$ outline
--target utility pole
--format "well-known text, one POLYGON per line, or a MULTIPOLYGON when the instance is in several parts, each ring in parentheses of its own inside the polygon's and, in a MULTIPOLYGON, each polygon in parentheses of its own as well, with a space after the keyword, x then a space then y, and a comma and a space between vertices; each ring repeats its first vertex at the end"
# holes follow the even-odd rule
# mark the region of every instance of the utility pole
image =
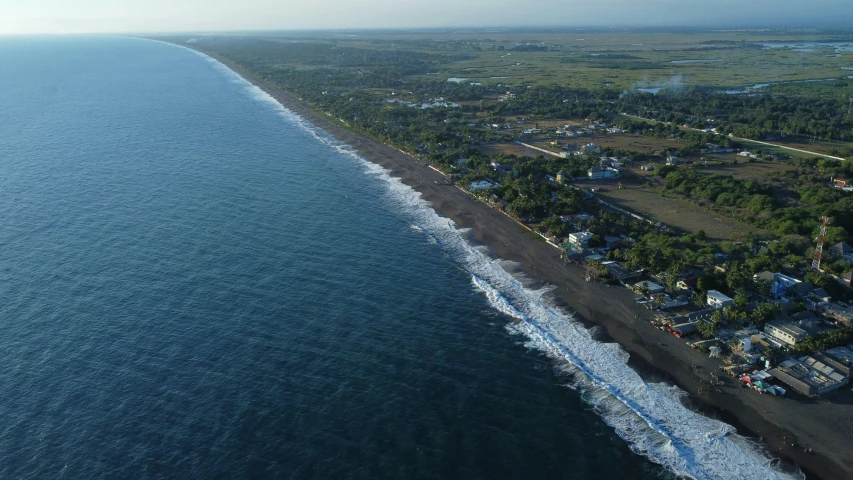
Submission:
POLYGON ((816 272, 820 272, 820 266, 822 255, 825 233, 826 235, 826 229, 829 222, 829 217, 822 217, 822 222, 812 265, 812 269, 816 272))

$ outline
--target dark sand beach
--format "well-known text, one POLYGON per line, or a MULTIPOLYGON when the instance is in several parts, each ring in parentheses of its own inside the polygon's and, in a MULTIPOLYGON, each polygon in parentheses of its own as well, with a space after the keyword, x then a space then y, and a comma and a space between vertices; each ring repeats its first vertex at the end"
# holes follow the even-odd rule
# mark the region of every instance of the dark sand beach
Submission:
POLYGON ((685 341, 657 329, 648 322, 650 311, 637 305, 628 289, 585 282, 582 267, 573 264, 565 265, 560 261, 559 251, 549 244, 527 237, 522 226, 502 213, 477 202, 468 193, 446 183, 443 175, 399 151, 348 130, 286 92, 224 59, 211 55, 275 98, 286 107, 353 148, 370 161, 382 166, 420 193, 442 215, 451 219, 461 228, 470 228, 475 239, 490 247, 496 257, 518 263, 530 278, 553 285, 567 308, 576 312, 579 319, 589 325, 601 325, 600 340, 618 342, 630 355, 629 364, 649 380, 672 382, 690 394, 689 400, 695 409, 735 426, 741 434, 760 439, 775 453, 798 464, 808 477, 827 480, 853 479, 853 391, 847 386, 820 399, 808 399, 792 393, 788 398, 773 397, 740 387, 735 379, 726 376, 724 386, 715 389, 709 386, 710 372, 716 371, 720 362, 686 346, 685 341))

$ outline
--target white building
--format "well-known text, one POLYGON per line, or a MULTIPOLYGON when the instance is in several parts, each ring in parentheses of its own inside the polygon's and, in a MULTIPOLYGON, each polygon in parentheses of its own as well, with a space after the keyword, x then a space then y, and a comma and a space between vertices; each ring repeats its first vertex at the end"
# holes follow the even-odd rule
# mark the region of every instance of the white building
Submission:
POLYGON ((733 299, 725 295, 718 291, 714 290, 710 290, 707 294, 707 305, 708 305, 714 308, 722 308, 733 304, 733 299))
POLYGON ((766 324, 764 329, 765 333, 786 344, 793 346, 800 342, 808 337, 808 335, 806 331, 789 322, 781 321, 774 321, 766 324))
POLYGON ((653 282, 647 281, 642 281, 634 284, 634 290, 638 290, 644 287, 648 288, 650 294, 653 295, 664 292, 665 288, 662 286, 653 282))
POLYGON ((491 182, 487 180, 482 180, 471 183, 470 188, 472 191, 483 190, 494 187, 499 187, 501 184, 491 182))
POLYGON ((573 244, 578 247, 582 248, 587 247, 589 241, 593 236, 593 234, 587 231, 583 232, 577 232, 569 234, 569 242, 573 244))

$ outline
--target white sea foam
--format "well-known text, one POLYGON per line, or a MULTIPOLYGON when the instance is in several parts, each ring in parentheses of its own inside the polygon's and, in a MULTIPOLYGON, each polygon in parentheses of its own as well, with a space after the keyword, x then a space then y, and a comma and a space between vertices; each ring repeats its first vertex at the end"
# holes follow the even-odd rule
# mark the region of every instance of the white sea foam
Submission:
POLYGON ((682 402, 685 392, 670 384, 646 382, 626 364, 627 354, 617 345, 595 341, 590 332, 546 299, 549 288, 535 290, 527 287, 503 268, 500 260, 490 258, 483 249, 472 246, 452 221, 437 214, 417 192, 389 174, 387 170, 363 158, 348 145, 344 145, 280 104, 273 98, 212 58, 205 56, 231 77, 235 77, 244 84, 253 98, 270 104, 287 119, 330 147, 360 163, 368 174, 384 180, 390 197, 408 216, 417 228, 430 236, 461 266, 471 274, 472 282, 483 293, 494 308, 516 320, 506 326, 510 332, 523 335, 529 347, 543 352, 556 361, 558 368, 573 375, 574 381, 569 386, 578 390, 584 398, 634 451, 664 466, 677 475, 698 479, 803 479, 803 473, 778 471, 773 465, 777 464, 764 447, 735 433, 734 427, 704 416, 686 407, 682 402))

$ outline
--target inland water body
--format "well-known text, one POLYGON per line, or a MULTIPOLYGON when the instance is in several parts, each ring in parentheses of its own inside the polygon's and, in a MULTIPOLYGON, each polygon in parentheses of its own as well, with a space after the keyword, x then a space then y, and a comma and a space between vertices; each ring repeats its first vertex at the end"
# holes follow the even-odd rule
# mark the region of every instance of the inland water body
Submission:
POLYGON ((531 290, 433 211, 413 191, 296 116, 216 62, 184 48, 140 39, 104 37, 0 38, 0 479, 274 478, 313 479, 458 478, 659 479, 681 474, 699 478, 790 478, 772 469, 766 453, 726 425, 703 417, 680 405, 681 392, 671 386, 645 382, 625 365, 621 349, 594 341, 586 330, 549 304, 547 292, 531 290))

